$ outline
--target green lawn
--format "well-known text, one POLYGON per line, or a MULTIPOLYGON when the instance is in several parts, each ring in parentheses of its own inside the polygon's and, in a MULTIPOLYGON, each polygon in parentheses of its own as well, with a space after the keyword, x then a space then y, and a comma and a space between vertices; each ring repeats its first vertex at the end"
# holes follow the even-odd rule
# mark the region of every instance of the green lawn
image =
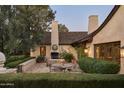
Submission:
POLYGON ((59 87, 64 88, 68 88, 75 87, 73 88, 80 87, 87 87, 91 88, 98 87, 104 87, 102 88, 107 87, 105 88, 110 87, 124 87, 124 75, 110 74, 80 74, 74 73, 76 74, 72 73, 43 73, 41 74, 0 74, 0 87, 30 87, 28 88, 33 87, 43 87, 41 88, 45 87, 54 88, 59 87), (12 83, 14 85, 1 85, 1 83, 4 84, 8 83, 12 83))

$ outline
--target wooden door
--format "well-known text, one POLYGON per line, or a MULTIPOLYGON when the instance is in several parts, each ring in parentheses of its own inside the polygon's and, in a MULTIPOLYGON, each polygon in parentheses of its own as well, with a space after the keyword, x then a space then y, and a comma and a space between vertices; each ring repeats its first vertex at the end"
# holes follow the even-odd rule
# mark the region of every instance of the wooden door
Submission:
POLYGON ((46 46, 41 46, 40 49, 40 55, 46 56, 46 46))

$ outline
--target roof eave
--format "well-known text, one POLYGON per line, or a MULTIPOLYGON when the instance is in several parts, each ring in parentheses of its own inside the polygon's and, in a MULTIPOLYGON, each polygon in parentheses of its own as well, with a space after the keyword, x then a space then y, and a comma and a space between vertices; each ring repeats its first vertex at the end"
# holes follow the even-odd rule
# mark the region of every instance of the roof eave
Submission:
POLYGON ((98 29, 94 31, 90 34, 80 40, 79 40, 75 42, 72 43, 76 43, 79 42, 80 43, 88 41, 92 41, 91 38, 92 40, 94 36, 103 29, 106 25, 112 18, 117 11, 119 9, 120 5, 115 5, 114 7, 109 14, 102 24, 100 25, 98 29))

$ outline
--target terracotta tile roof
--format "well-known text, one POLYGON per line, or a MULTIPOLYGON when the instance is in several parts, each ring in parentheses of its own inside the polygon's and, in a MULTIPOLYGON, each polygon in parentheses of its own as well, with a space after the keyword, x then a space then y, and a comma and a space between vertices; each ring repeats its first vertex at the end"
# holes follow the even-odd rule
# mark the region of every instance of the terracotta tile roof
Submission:
MULTIPOLYGON (((87 35, 87 32, 59 32, 59 44, 62 45, 69 45, 78 40, 79 40, 83 37, 87 35)), ((41 41, 41 45, 50 45, 51 43, 51 32, 45 32, 43 35, 43 37, 41 41)))
POLYGON ((117 11, 119 9, 120 5, 115 5, 111 12, 110 13, 105 20, 99 27, 99 28, 92 33, 86 36, 82 37, 82 39, 78 40, 75 42, 72 43, 74 44, 80 43, 88 41, 92 41, 93 37, 103 29, 106 25, 112 18, 117 11))

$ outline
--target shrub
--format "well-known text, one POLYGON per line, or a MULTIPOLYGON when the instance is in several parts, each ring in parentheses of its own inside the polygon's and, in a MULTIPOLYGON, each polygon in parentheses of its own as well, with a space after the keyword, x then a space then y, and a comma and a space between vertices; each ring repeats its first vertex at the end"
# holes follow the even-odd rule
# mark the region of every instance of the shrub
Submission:
POLYGON ((87 57, 81 57, 78 62, 80 67, 84 72, 89 73, 94 73, 109 74, 114 74, 119 72, 120 68, 120 67, 119 63, 115 62, 107 61, 99 60, 87 57))
POLYGON ((27 57, 26 55, 18 55, 16 56, 9 56, 11 57, 7 58, 7 62, 11 62, 24 59, 24 58, 28 58, 27 57))
POLYGON ((0 87, 7 87, 24 88, 95 88, 93 87, 100 88, 98 87, 105 88, 110 88, 108 87, 114 88, 112 87, 119 88, 119 87, 122 88, 124 87, 124 75, 112 74, 85 74, 69 73, 39 73, 36 74, 32 73, 34 74, 1 74, 0 76, 0 80, 1 84, 0 87), (8 85, 8 83, 12 84, 13 85, 8 85), (3 86, 2 84, 3 82, 3 86))
POLYGON ((71 62, 71 61, 73 58, 73 54, 72 53, 64 52, 60 54, 62 55, 60 56, 64 59, 65 59, 66 62, 71 62))
POLYGON ((46 62, 46 60, 45 56, 41 55, 37 57, 36 60, 37 63, 46 62))
POLYGON ((30 57, 26 58, 22 60, 19 60, 15 61, 5 64, 6 67, 10 68, 14 68, 18 66, 20 64, 32 58, 30 57))

